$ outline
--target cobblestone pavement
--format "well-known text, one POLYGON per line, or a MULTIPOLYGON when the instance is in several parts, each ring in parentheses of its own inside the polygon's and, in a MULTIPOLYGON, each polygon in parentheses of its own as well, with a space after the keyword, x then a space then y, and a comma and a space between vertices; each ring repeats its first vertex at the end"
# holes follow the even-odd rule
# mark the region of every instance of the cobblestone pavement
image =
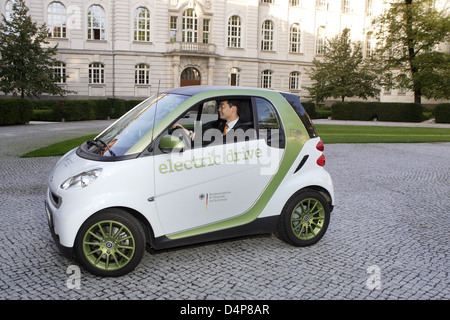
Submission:
POLYGON ((0 128, 0 244, 0 300, 46 299, 119 300, 140 299, 262 299, 266 300, 341 299, 389 300, 394 299, 450 300, 449 271, 449 247, 450 143, 416 144, 335 144, 326 146, 327 168, 335 183, 336 205, 327 234, 317 245, 305 248, 296 248, 286 244, 273 235, 256 236, 145 254, 140 264, 133 273, 119 278, 101 279, 81 270, 80 283, 74 280, 72 272, 77 271, 76 262, 61 257, 51 238, 44 212, 44 202, 47 178, 58 157, 22 159, 18 155, 55 141, 100 131, 109 123, 100 121, 71 124, 38 124, 0 128))

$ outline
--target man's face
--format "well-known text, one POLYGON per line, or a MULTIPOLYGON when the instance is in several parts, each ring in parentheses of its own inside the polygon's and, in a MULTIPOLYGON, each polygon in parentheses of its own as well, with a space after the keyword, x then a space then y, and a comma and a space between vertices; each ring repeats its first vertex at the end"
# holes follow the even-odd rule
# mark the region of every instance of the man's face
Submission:
POLYGON ((218 110, 220 118, 226 121, 227 121, 233 118, 237 112, 236 107, 232 107, 229 103, 229 102, 225 100, 220 102, 218 110))

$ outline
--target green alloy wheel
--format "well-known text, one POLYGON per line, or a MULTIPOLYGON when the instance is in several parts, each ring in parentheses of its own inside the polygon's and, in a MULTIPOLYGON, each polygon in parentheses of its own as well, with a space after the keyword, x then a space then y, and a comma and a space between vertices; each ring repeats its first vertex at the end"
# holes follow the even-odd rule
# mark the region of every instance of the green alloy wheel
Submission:
POLYGON ((116 209, 111 209, 101 212, 95 215, 86 221, 81 228, 78 234, 75 246, 75 252, 82 265, 91 272, 100 276, 121 276, 133 270, 140 261, 143 255, 145 247, 145 237, 143 229, 140 223, 132 216, 128 213, 124 211, 116 209))
POLYGON ((281 215, 277 231, 282 240, 296 246, 306 246, 314 244, 322 238, 326 231, 330 220, 330 207, 324 196, 319 192, 312 190, 305 190, 294 195, 286 204, 281 215))

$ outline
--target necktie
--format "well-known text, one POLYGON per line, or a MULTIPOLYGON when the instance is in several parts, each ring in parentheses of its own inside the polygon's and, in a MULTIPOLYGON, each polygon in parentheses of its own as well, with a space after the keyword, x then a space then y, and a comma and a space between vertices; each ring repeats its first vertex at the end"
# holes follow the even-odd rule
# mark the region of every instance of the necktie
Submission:
POLYGON ((226 135, 228 128, 228 124, 226 124, 223 131, 223 136, 226 135))

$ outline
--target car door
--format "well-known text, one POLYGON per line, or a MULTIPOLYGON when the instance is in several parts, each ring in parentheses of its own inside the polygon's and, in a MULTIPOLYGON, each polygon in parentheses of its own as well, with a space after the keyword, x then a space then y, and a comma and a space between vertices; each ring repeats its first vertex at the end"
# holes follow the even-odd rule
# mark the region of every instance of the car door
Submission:
POLYGON ((167 236, 229 220, 244 214, 256 203, 278 168, 283 154, 283 146, 269 146, 268 139, 267 125, 274 131, 281 126, 276 111, 267 100, 247 97, 239 100, 242 105, 241 118, 245 112, 252 127, 244 133, 244 138, 225 139, 216 131, 209 129, 214 121, 218 121, 217 110, 217 100, 208 101, 196 106, 176 121, 187 129, 195 131, 193 136, 194 146, 180 151, 167 153, 161 152, 155 155, 155 202, 161 224, 167 236), (214 143, 208 144, 204 141, 214 140, 214 143), (201 137, 202 143, 194 143, 201 137))

